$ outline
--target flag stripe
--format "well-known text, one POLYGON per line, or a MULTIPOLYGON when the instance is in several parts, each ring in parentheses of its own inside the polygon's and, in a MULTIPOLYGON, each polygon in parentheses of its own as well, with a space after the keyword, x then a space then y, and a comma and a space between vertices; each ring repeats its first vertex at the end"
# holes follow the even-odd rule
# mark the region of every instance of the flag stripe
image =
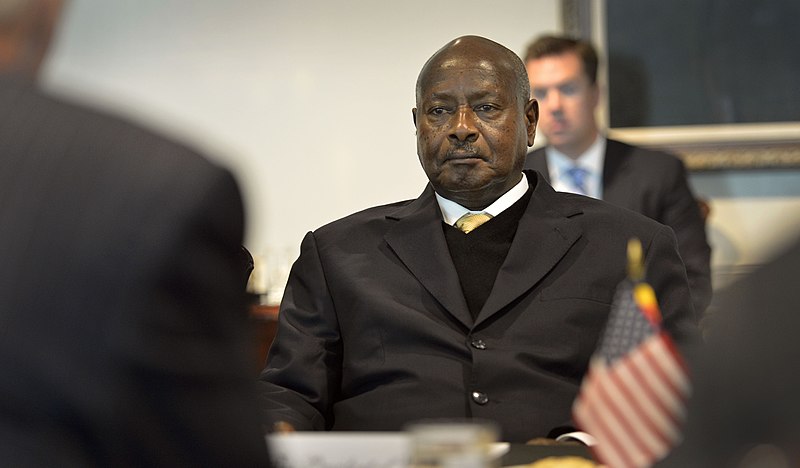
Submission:
POLYGON ((632 369, 635 369, 637 375, 661 404, 665 405, 668 412, 680 411, 681 400, 672 392, 672 386, 665 386, 661 375, 654 367, 655 362, 648 358, 648 355, 644 353, 633 353, 630 358, 632 365, 632 369))
POLYGON ((621 376, 626 370, 628 366, 624 363, 615 367, 608 380, 608 384, 616 395, 616 405, 620 408, 621 417, 626 419, 636 437, 645 443, 650 454, 661 454, 669 448, 668 440, 657 425, 648 416, 653 413, 657 413, 644 408, 635 396, 637 385, 628 386, 621 376))
POLYGON ((620 367, 617 377, 622 381, 624 386, 630 388, 631 399, 635 401, 637 406, 641 409, 642 417, 647 420, 649 424, 653 426, 653 429, 659 433, 662 440, 670 440, 671 438, 666 435, 674 429, 674 421, 665 413, 665 409, 655 401, 653 401, 653 396, 647 389, 642 386, 642 382, 634 376, 634 369, 629 365, 620 367))
MULTIPOLYGON (((624 449, 624 441, 608 436, 614 432, 608 427, 605 419, 599 414, 600 408, 596 405, 578 398, 575 405, 574 417, 579 426, 596 437, 599 443, 591 448, 597 459, 604 461, 609 466, 619 468, 636 467, 628 457, 624 449)), ((590 399, 594 392, 593 376, 590 375, 585 383, 586 391, 581 394, 590 399)), ((601 368, 592 371, 594 376, 600 379, 605 371, 601 368)))
POLYGON ((655 409, 664 416, 665 424, 665 436, 670 440, 675 440, 677 435, 676 430, 679 420, 675 415, 675 411, 682 412, 682 408, 671 409, 676 405, 670 405, 669 400, 679 401, 672 395, 657 391, 663 389, 661 383, 647 376, 648 373, 652 378, 652 369, 649 368, 649 362, 645 359, 636 360, 632 359, 632 364, 630 369, 636 380, 640 383, 643 396, 648 399, 655 409))
MULTIPOLYGON (((686 398, 684 397, 681 384, 672 380, 672 376, 666 371, 662 365, 662 360, 656 358, 665 351, 662 349, 654 352, 652 346, 644 346, 642 350, 650 364, 649 369, 653 371, 657 376, 663 388, 671 397, 667 402, 675 406, 669 408, 679 421, 683 419, 686 398)), ((676 379, 683 380, 679 377, 675 376, 676 379)))
POLYGON ((635 466, 640 466, 653 456, 653 450, 646 446, 646 442, 640 439, 640 432, 633 427, 630 422, 630 418, 625 417, 624 409, 620 406, 621 400, 608 393, 608 389, 605 385, 612 379, 613 369, 608 372, 608 378, 601 379, 596 381, 596 390, 594 394, 597 398, 596 408, 603 408, 604 417, 608 419, 613 431, 619 434, 627 435, 628 440, 623 449, 634 462, 635 466))
POLYGON ((658 362, 658 368, 663 370, 668 378, 668 381, 672 383, 676 392, 684 397, 688 397, 689 391, 689 383, 687 377, 686 370, 682 365, 682 360, 673 347, 668 345, 668 337, 664 336, 660 339, 654 339, 645 344, 645 350, 648 354, 650 358, 658 362))

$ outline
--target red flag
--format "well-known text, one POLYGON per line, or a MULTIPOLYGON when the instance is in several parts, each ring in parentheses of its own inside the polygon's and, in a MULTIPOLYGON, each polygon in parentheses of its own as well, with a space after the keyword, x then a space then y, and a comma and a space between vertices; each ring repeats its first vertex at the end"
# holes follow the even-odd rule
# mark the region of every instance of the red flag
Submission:
POLYGON ((607 324, 573 407, 573 416, 579 428, 595 437, 598 442, 592 449, 596 458, 611 468, 648 467, 665 456, 680 440, 680 433, 690 389, 687 367, 667 333, 661 329, 660 314, 653 289, 644 282, 627 279, 618 287, 607 324))

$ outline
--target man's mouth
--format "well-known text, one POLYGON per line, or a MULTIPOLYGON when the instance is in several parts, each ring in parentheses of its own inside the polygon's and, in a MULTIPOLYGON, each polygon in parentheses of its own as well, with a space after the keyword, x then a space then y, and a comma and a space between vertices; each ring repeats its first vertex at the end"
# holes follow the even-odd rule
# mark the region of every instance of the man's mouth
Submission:
POLYGON ((477 153, 471 152, 449 152, 446 159, 449 160, 475 159, 481 157, 477 153))
POLYGON ((550 122, 549 127, 550 131, 555 132, 561 132, 567 129, 567 122, 562 120, 555 120, 550 122))
POLYGON ((445 159, 446 161, 453 160, 482 159, 480 153, 471 148, 453 148, 448 151, 445 159))

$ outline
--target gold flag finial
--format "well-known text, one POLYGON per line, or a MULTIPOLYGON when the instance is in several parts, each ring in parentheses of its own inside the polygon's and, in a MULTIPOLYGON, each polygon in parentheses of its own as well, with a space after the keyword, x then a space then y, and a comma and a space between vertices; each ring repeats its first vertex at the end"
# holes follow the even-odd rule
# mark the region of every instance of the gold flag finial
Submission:
POLYGON ((638 238, 631 238, 628 243, 627 249, 628 263, 628 275, 631 280, 635 282, 642 281, 644 278, 644 264, 641 243, 638 238))

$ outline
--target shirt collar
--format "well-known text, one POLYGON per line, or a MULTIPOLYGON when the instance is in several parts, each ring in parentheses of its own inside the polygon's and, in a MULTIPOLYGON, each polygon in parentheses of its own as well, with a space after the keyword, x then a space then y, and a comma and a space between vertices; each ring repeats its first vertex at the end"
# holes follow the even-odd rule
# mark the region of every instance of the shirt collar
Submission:
POLYGON ((436 193, 435 194, 438 203, 445 223, 452 225, 462 216, 467 213, 486 213, 495 217, 511 206, 517 201, 522 198, 529 188, 527 177, 523 174, 521 179, 518 183, 485 209, 476 211, 467 208, 436 193))
POLYGON ((548 166, 551 173, 554 169, 558 170, 559 175, 573 166, 577 165, 589 171, 594 174, 602 173, 603 163, 606 144, 606 138, 598 134, 597 138, 587 150, 576 159, 571 158, 563 153, 559 151, 552 146, 546 146, 546 151, 548 166))
POLYGON ((545 150, 547 160, 547 164, 551 183, 556 190, 562 191, 566 188, 560 183, 567 170, 577 165, 588 171, 589 176, 589 188, 590 195, 601 198, 602 194, 602 178, 605 152, 606 148, 606 138, 598 134, 597 138, 587 150, 576 159, 571 158, 563 153, 559 151, 552 146, 547 146, 545 150))

